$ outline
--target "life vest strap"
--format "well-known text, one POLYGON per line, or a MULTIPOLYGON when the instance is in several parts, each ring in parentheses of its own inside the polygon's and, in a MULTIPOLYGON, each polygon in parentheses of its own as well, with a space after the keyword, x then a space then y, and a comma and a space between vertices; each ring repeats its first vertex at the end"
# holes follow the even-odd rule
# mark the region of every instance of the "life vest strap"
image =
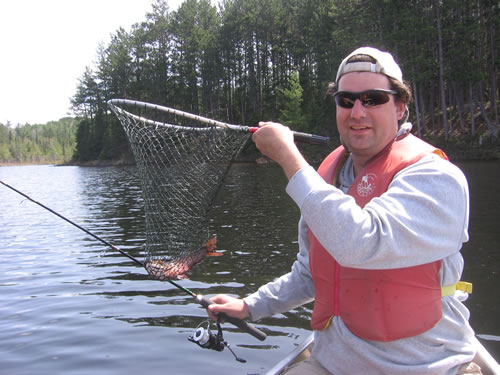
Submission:
POLYGON ((442 295, 442 297, 450 296, 454 294, 457 290, 463 291, 469 294, 473 293, 472 292, 472 283, 464 282, 461 281, 456 284, 452 285, 444 286, 441 287, 442 295))

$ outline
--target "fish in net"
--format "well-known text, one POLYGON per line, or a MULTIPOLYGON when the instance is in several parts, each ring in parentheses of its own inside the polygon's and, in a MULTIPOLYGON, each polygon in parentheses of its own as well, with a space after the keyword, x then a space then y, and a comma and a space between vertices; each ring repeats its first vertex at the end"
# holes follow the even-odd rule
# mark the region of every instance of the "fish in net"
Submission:
POLYGON ((206 256, 217 256, 222 254, 215 251, 216 237, 210 238, 208 231, 209 223, 208 212, 233 160, 251 136, 245 127, 233 126, 170 108, 142 102, 120 99, 112 99, 108 104, 123 126, 135 158, 143 195, 146 221, 146 257, 144 265, 150 276, 160 280, 169 280, 185 278, 185 273, 206 256))

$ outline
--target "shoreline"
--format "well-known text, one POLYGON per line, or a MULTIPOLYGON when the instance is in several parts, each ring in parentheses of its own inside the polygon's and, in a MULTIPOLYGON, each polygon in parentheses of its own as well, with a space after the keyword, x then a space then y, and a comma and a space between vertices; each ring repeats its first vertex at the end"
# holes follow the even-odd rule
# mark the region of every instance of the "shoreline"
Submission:
MULTIPOLYGON (((491 161, 500 160, 500 150, 495 144, 490 147, 482 147, 464 148, 456 146, 445 145, 448 147, 443 147, 439 142, 435 142, 438 148, 444 149, 449 158, 453 162, 484 161, 491 161)), ((72 160, 59 162, 55 161, 22 162, 8 161, 0 161, 0 167, 23 166, 45 165, 64 166, 97 167, 112 167, 135 166, 137 162, 131 157, 123 157, 119 158, 99 160, 79 161, 72 160)), ((312 164, 316 164, 325 158, 333 149, 332 146, 327 149, 307 146, 305 147, 300 147, 301 151, 306 159, 312 164)), ((261 154, 254 151, 244 152, 231 162, 235 163, 250 163, 265 164, 274 162, 261 154)))

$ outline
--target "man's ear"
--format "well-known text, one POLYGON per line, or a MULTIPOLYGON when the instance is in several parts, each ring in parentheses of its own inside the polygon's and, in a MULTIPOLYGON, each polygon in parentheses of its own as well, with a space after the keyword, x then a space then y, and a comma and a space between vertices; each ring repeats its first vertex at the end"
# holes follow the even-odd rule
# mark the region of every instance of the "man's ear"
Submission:
POLYGON ((402 122, 400 121, 406 116, 407 118, 408 114, 408 109, 405 102, 397 102, 396 105, 396 109, 398 122, 402 122))

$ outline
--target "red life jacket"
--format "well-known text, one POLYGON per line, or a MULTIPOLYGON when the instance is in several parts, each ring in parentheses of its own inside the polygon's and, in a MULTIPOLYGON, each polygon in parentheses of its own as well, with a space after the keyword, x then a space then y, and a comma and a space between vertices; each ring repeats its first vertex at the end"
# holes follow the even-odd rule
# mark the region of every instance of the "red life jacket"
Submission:
MULTIPOLYGON (((310 266, 315 288, 315 300, 311 323, 312 328, 316 330, 326 329, 334 316, 340 316, 352 333, 367 340, 390 341, 417 335, 430 329, 442 318, 441 289, 439 273, 442 261, 404 268, 375 270, 359 269, 341 266, 324 248, 309 229, 310 249, 310 266)), ((441 151, 410 134, 402 139, 393 142, 371 160, 356 178, 348 191, 359 206, 363 207, 373 198, 382 195, 388 188, 396 173, 419 160, 428 153, 434 152, 447 159, 441 151)), ((328 183, 334 183, 347 157, 345 149, 341 146, 328 155, 317 171, 328 183)))

